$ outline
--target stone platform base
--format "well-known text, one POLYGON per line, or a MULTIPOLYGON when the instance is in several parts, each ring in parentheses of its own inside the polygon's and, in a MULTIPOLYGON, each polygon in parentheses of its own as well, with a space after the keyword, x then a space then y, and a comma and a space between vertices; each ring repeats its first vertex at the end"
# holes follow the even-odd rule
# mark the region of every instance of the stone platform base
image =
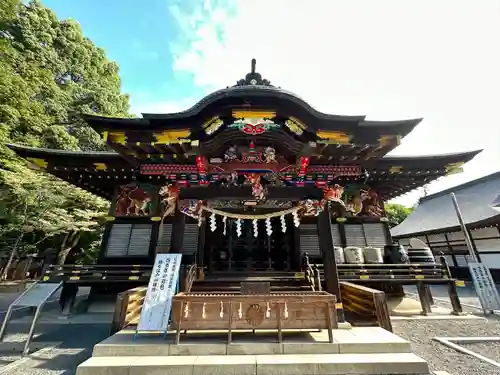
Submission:
POLYGON ((173 344, 173 332, 164 337, 160 334, 148 333, 141 334, 133 341, 134 331, 122 331, 108 338, 94 347, 93 356, 78 367, 76 375, 141 375, 165 373, 179 375, 207 374, 262 375, 280 374, 295 375, 346 374, 430 374, 426 361, 412 354, 409 342, 378 327, 357 327, 350 329, 339 329, 334 331, 334 343, 329 343, 327 331, 284 331, 282 343, 277 343, 275 331, 233 332, 233 344, 225 343, 227 336, 223 331, 209 333, 205 331, 190 332, 186 335, 181 335, 180 345, 173 344))

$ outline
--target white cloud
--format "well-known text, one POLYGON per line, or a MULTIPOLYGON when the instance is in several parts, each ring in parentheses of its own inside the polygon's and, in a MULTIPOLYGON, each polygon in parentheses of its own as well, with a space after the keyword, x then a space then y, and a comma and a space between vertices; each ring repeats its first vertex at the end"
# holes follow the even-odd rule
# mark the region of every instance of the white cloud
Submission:
MULTIPOLYGON (((191 73, 197 85, 216 89, 232 84, 248 72, 251 58, 257 58, 257 70, 274 84, 295 92, 321 111, 338 114, 367 114, 370 119, 383 120, 425 117, 423 121, 394 153, 399 154, 434 154, 485 148, 484 152, 465 167, 465 173, 440 180, 429 187, 431 193, 500 169, 500 126, 496 111, 500 100, 500 3, 495 0, 468 1, 464 0, 376 0, 343 1, 335 0, 300 1, 282 0, 240 0, 235 13, 230 15, 224 8, 204 5, 211 13, 198 10, 191 15, 178 15, 178 20, 190 34, 191 43, 188 49, 178 50, 174 70, 191 73)), ((420 192, 399 199, 401 203, 412 204, 420 192)))

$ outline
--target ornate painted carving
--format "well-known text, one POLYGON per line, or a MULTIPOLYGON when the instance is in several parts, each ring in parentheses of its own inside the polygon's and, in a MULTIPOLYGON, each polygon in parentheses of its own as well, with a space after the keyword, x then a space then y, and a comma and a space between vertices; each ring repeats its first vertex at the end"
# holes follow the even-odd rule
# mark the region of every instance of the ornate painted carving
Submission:
POLYGON ((237 159, 238 159, 238 157, 237 150, 235 146, 230 146, 226 151, 224 155, 224 160, 227 164, 228 163, 237 159))
POLYGON ((174 215, 177 205, 177 200, 179 196, 179 188, 171 184, 161 187, 158 193, 161 198, 160 203, 162 207, 162 222, 165 217, 174 215))
POLYGON ((262 134, 269 130, 279 128, 281 125, 275 124, 272 120, 261 118, 244 118, 242 119, 238 119, 228 126, 228 128, 236 128, 248 135, 252 135, 254 136, 262 134))
POLYGON ((128 184, 120 187, 119 193, 116 201, 115 212, 115 216, 151 216, 151 204, 152 200, 150 194, 135 184, 128 184))
POLYGON ((298 212, 299 216, 306 217, 318 216, 321 211, 323 211, 323 209, 325 202, 324 200, 319 201, 317 200, 308 199, 303 201, 299 202, 298 207, 298 212))
POLYGON ((250 173, 245 175, 246 181, 246 183, 250 184, 252 188, 252 194, 257 201, 261 201, 265 199, 266 192, 262 184, 261 183, 261 176, 256 173, 250 173))
POLYGON ((276 152, 274 148, 272 147, 266 147, 264 151, 264 159, 265 163, 269 164, 272 163, 276 163, 276 152))
POLYGON ((352 216, 356 216, 362 212, 363 207, 363 203, 368 197, 367 190, 361 189, 357 189, 352 192, 352 195, 348 195, 345 200, 345 205, 348 213, 352 215, 352 216))
POLYGON ((324 199, 329 202, 335 202, 340 203, 344 206, 344 200, 343 202, 342 197, 344 192, 344 188, 340 185, 336 184, 331 187, 326 187, 324 190, 324 199))
POLYGON ((367 193, 367 197, 363 203, 362 214, 367 216, 376 217, 382 217, 384 213, 384 209, 383 208, 382 203, 379 197, 378 192, 373 189, 369 189, 367 193))
POLYGON ((180 202, 180 211, 187 215, 199 221, 202 217, 202 207, 204 203, 203 201, 199 200, 184 200, 180 202))
POLYGON ((344 187, 338 184, 324 188, 324 200, 330 203, 337 203, 337 205, 333 205, 332 215, 336 217, 345 215, 350 216, 355 216, 359 215, 375 217, 382 217, 384 213, 383 204, 376 190, 368 188, 369 187, 362 188, 355 185, 344 187))

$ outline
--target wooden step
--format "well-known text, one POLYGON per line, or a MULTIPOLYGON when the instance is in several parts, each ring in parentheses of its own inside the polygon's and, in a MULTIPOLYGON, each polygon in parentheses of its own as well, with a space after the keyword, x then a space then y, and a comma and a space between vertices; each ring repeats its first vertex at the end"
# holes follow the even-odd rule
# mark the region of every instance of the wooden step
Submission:
POLYGON ((195 280, 195 283, 204 283, 208 285, 211 284, 239 284, 243 282, 268 282, 272 285, 285 285, 283 284, 291 285, 302 284, 307 282, 303 279, 278 279, 256 278, 238 278, 240 279, 232 278, 226 278, 222 279, 213 279, 195 280))
POLYGON ((282 277, 287 278, 295 278, 296 271, 284 271, 248 271, 214 271, 207 273, 206 278, 234 277, 238 278, 243 277, 263 277, 278 278, 282 277))
MULTIPOLYGON (((210 286, 193 286, 190 292, 197 292, 201 291, 206 292, 239 292, 241 288, 238 286, 222 286, 216 287, 210 286)), ((312 289, 307 286, 289 287, 283 286, 285 287, 272 287, 271 290, 273 292, 282 292, 289 291, 287 292, 296 291, 309 291, 312 289)))

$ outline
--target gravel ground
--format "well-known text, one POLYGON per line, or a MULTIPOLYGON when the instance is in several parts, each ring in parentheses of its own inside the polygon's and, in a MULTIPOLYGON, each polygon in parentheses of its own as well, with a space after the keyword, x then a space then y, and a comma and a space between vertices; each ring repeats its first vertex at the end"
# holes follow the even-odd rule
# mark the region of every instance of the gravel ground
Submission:
MULTIPOLYGON (((408 340, 412 343, 412 348, 415 353, 428 361, 431 370, 438 371, 447 371, 453 375, 500 375, 500 368, 491 365, 474 357, 460 353, 437 342, 431 339, 434 337, 439 336, 445 337, 460 336, 472 337, 477 336, 500 336, 500 319, 496 317, 492 317, 488 319, 468 320, 424 320, 402 321, 393 322, 394 333, 408 340)), ((498 355, 495 357, 489 357, 493 359, 499 359, 498 355)))
POLYGON ((495 361, 500 362, 500 342, 488 342, 484 343, 458 344, 463 347, 495 361))

